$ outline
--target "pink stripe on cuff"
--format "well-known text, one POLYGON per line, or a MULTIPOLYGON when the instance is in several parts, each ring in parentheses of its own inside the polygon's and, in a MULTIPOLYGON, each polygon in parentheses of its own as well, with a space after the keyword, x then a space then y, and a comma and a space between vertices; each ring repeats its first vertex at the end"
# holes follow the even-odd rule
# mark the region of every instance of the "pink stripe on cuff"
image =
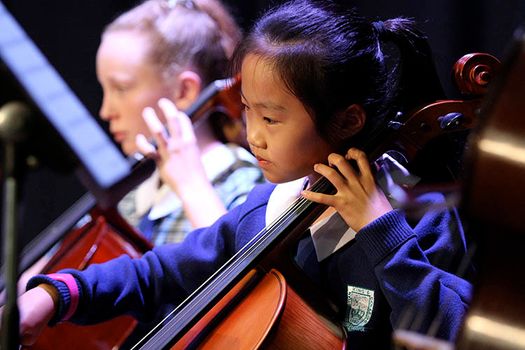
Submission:
POLYGON ((70 319, 76 310, 78 305, 79 299, 79 291, 78 286, 74 277, 70 274, 49 274, 47 276, 55 280, 65 283, 69 290, 70 294, 70 303, 69 307, 62 320, 66 321, 70 319))

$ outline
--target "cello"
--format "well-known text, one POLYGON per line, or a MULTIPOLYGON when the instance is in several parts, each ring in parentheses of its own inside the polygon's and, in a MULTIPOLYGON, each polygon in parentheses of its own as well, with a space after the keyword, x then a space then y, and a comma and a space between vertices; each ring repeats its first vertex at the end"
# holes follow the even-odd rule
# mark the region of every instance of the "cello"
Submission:
POLYGON ((465 184, 463 191, 464 203, 472 232, 479 240, 480 276, 475 286, 473 300, 457 342, 457 349, 525 349, 525 302, 523 296, 525 292, 525 283, 522 277, 524 236, 525 228, 523 217, 525 206, 524 136, 525 86, 523 78, 525 74, 525 39, 523 29, 516 32, 498 78, 495 82, 484 105, 480 126, 473 135, 467 159, 469 168, 467 175, 469 182, 465 184))
MULTIPOLYGON (((346 345, 345 332, 335 320, 337 311, 329 301, 321 297, 316 289, 292 261, 293 249, 308 227, 327 207, 299 198, 277 219, 259 233, 174 310, 171 314, 133 349, 173 349, 192 348, 221 349, 234 344, 237 348, 248 349, 257 348, 344 349, 346 345)), ((471 127, 476 123, 472 112, 480 105, 478 99, 464 104, 452 100, 449 107, 444 101, 438 101, 433 114, 427 107, 414 110, 407 119, 392 120, 391 126, 377 137, 385 142, 371 153, 373 159, 390 150, 402 151, 409 161, 431 140, 438 135, 455 133, 471 127)), ((486 85, 488 76, 493 73, 497 60, 490 56, 486 56, 479 61, 486 62, 486 71, 478 68, 471 76, 486 85), (483 80, 477 74, 482 72, 483 80)), ((334 193, 334 187, 324 178, 320 178, 310 189, 315 192, 334 193)), ((478 62, 479 57, 475 55, 465 62, 478 62)), ((463 73, 464 61, 457 70, 463 73)))

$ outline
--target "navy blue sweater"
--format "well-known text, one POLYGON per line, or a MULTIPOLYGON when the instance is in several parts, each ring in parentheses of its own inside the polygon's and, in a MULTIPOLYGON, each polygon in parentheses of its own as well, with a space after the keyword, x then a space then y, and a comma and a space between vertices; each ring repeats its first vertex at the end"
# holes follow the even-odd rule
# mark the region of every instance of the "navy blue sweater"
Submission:
MULTIPOLYGON (((465 239, 456 211, 427 211, 419 218, 407 219, 405 213, 399 210, 393 210, 368 225, 358 232, 355 239, 319 264, 313 254, 299 254, 298 262, 335 302, 341 310, 340 319, 347 332, 349 346, 353 349, 389 349, 392 329, 408 321, 410 326, 416 318, 418 331, 428 330, 433 319, 439 317, 436 337, 452 340, 457 333, 470 299, 471 285, 454 274, 459 259, 465 252, 465 239)), ((265 226, 266 205, 275 185, 265 184, 254 188, 246 202, 226 214, 212 226, 194 231, 181 243, 156 247, 138 260, 123 256, 106 263, 88 267, 85 271, 65 270, 60 272, 73 274, 80 287, 80 303, 71 321, 83 324, 95 323, 125 313, 144 321, 152 319, 157 309, 164 303, 177 304, 202 283, 265 226)), ((432 193, 418 198, 421 205, 443 203, 443 195, 432 193)), ((60 313, 67 309, 69 294, 63 290, 60 313)), ((46 280, 42 275, 30 280, 29 288, 46 280)), ((307 238, 298 245, 303 253, 309 243, 307 238)))

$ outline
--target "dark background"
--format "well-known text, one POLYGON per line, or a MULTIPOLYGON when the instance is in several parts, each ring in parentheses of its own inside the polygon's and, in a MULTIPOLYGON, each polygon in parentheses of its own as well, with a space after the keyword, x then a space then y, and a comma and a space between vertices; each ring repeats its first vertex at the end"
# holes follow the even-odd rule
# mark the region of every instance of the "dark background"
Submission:
MULTIPOLYGON (((356 8, 361 14, 377 19, 385 19, 398 16, 415 18, 428 37, 435 56, 436 65, 445 90, 450 97, 456 97, 457 93, 450 79, 450 71, 454 62, 466 52, 487 52, 501 59, 514 31, 525 19, 525 2, 521 0, 469 0, 367 0, 347 1, 339 0, 345 5, 356 8)), ((4 3, 95 117, 101 100, 101 90, 95 77, 95 55, 102 29, 117 15, 139 2, 128 0, 90 0, 84 1, 62 0, 11 0, 4 3)), ((20 237, 22 245, 48 225, 86 191, 73 174, 59 173, 44 166, 38 170, 29 173, 23 184, 23 220, 20 237)), ((247 30, 259 13, 278 1, 224 0, 242 27, 247 30)))

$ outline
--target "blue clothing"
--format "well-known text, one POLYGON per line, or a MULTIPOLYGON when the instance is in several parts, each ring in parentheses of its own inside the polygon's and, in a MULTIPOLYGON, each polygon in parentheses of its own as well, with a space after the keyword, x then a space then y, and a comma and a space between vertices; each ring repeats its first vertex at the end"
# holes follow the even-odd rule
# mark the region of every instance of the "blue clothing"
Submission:
MULTIPOLYGON (((339 306, 341 321, 348 333, 348 344, 353 349, 389 349, 391 333, 407 314, 406 310, 417 310, 422 316, 420 327, 426 331, 439 309, 442 319, 436 337, 453 340, 466 311, 471 291, 469 283, 453 274, 460 256, 465 253, 465 240, 459 221, 454 211, 428 211, 419 219, 406 219, 405 213, 396 209, 384 215, 360 230, 352 241, 319 263, 308 252, 308 239, 301 240, 298 246, 297 260, 305 270, 339 306)), ((244 203, 230 211, 210 227, 196 230, 189 234, 182 243, 157 247, 139 259, 133 260, 127 256, 122 256, 107 263, 88 267, 85 271, 67 270, 60 271, 74 275, 81 290, 79 306, 71 321, 85 324, 98 322, 123 313, 129 313, 142 320, 147 320, 162 303, 178 303, 197 287, 265 226, 265 215, 268 199, 275 186, 270 184, 255 186, 244 203)), ((426 194, 418 200, 423 204, 443 203, 443 196, 439 194, 426 194)), ((36 285, 46 278, 39 276, 30 281, 30 286, 36 285)))

